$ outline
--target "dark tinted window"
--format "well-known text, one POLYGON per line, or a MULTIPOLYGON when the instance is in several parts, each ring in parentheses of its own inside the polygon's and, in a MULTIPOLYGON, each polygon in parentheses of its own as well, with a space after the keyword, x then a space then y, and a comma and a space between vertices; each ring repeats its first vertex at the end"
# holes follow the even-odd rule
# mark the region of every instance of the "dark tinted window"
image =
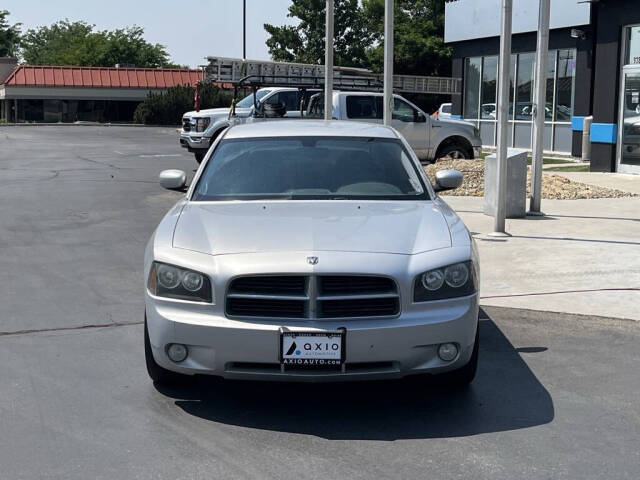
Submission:
POLYGON ((346 97, 347 113, 347 117, 353 119, 383 119, 383 99, 379 96, 373 96, 351 95, 346 97))
POLYGON ((279 137, 223 140, 208 162, 195 191, 194 200, 216 200, 277 198, 290 199, 363 199, 427 199, 428 195, 418 175, 417 168, 399 140, 391 139, 339 137, 279 137))

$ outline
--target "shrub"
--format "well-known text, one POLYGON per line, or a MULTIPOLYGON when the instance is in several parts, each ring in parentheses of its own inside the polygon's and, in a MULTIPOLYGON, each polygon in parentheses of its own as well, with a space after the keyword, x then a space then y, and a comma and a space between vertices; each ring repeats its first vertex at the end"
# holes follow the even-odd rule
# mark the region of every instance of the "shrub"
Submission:
MULTIPOLYGON (((134 113, 134 123, 151 125, 177 125, 181 123, 182 115, 186 112, 194 109, 194 100, 195 88, 190 86, 177 86, 158 93, 150 92, 147 98, 139 104, 134 113)), ((200 85, 200 109, 223 107, 230 107, 233 93, 224 90, 210 83, 200 85)))

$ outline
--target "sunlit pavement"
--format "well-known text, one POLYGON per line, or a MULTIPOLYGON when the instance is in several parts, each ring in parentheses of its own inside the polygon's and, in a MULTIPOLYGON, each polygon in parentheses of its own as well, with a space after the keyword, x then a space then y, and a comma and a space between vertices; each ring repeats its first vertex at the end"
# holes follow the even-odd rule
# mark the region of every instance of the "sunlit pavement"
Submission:
POLYGON ((507 220, 506 229, 512 237, 498 238, 488 236, 493 226, 493 218, 483 214, 483 198, 459 197, 443 197, 458 213, 476 238, 481 258, 481 304, 640 320, 640 197, 581 200, 542 200, 542 209, 546 216, 507 220))
MULTIPOLYGON (((424 380, 359 384, 315 385, 244 383, 198 380, 173 388, 155 388, 145 373, 142 345, 142 258, 144 246, 155 225, 180 194, 161 190, 154 179, 163 168, 181 168, 193 173, 195 161, 178 147, 175 131, 164 129, 84 127, 0 127, 0 271, 4 272, 0 299, 0 479, 165 478, 505 478, 636 478, 640 459, 640 381, 640 323, 609 318, 485 307, 480 324, 480 366, 476 380, 467 392, 451 392, 424 380)), ((573 261, 565 258, 568 240, 537 240, 514 237, 503 243, 480 242, 483 258, 483 289, 490 286, 501 257, 517 272, 522 261, 518 251, 534 253, 526 262, 538 262, 552 282, 561 282, 559 267, 575 265, 573 279, 586 269, 600 270, 588 251, 573 261), (562 249, 554 265, 538 257, 551 248, 562 249)), ((606 232, 590 231, 591 222, 580 218, 561 219, 554 203, 542 203, 557 219, 507 222, 511 233, 524 236, 565 236, 633 243, 635 222, 611 220, 606 232), (541 230, 543 224, 558 225, 558 230, 541 230)), ((455 205, 480 237, 487 220, 463 198, 455 205)), ((600 257, 616 250, 619 243, 581 242, 598 245, 600 257)), ((587 216, 610 217, 604 207, 590 207, 587 216)), ((631 257, 614 268, 634 269, 631 257)), ((482 294, 518 291, 495 287, 482 294)), ((634 218, 618 210, 616 216, 634 218)))

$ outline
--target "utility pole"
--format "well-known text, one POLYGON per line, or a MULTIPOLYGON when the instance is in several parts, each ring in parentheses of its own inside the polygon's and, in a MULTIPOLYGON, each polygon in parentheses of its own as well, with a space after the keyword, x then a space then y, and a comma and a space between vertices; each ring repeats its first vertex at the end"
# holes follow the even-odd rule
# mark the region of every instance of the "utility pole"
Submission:
POLYGON ((243 0, 243 37, 242 46, 243 50, 242 57, 242 76, 246 76, 246 0, 243 0))
POLYGON ((533 141, 530 199, 528 215, 537 216, 543 215, 541 208, 542 175, 546 105, 547 62, 549 38, 550 10, 550 0, 539 0, 539 11, 535 79, 535 103, 533 111, 534 120, 533 141))
POLYGON ((325 97, 324 116, 325 120, 332 120, 333 102, 333 59, 334 37, 334 0, 326 0, 326 28, 325 51, 325 97))
POLYGON ((243 62, 246 62, 246 0, 243 0, 243 54, 242 59, 243 57, 243 62))
POLYGON ((494 232, 490 235, 497 236, 506 236, 505 228, 506 208, 507 153, 509 101, 509 91, 511 48, 513 0, 502 0, 502 11, 501 26, 498 95, 497 122, 498 126, 497 139, 497 169, 498 173, 497 196, 497 206, 494 221, 494 232))
POLYGON ((384 125, 392 126, 393 98, 393 78, 394 56, 394 0, 385 0, 385 12, 384 19, 385 21, 384 32, 384 94, 383 119, 384 125))

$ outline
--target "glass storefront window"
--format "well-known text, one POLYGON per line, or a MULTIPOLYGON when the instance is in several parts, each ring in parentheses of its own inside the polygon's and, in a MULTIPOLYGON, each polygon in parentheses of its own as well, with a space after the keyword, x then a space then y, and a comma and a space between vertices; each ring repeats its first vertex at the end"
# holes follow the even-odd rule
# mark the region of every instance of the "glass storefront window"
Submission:
MULTIPOLYGON (((465 119, 496 120, 498 56, 466 58, 465 68, 464 107, 463 111, 465 119)), ((547 121, 570 122, 573 111, 573 94, 575 79, 575 49, 551 50, 548 55, 545 117, 547 121), (554 116, 554 97, 556 105, 554 116), (556 58, 558 70, 556 73, 556 58)), ((515 109, 515 119, 521 121, 531 121, 534 95, 535 52, 527 52, 511 56, 510 107, 509 119, 513 119, 513 114, 515 109), (517 63, 517 78, 514 86, 514 77, 517 63)))
POLYGON ((518 66, 516 86, 515 115, 515 120, 531 120, 532 116, 533 99, 534 67, 535 53, 526 53, 518 55, 518 66))
POLYGON ((556 87, 556 110, 555 121, 563 122, 567 122, 571 121, 573 110, 573 95, 575 74, 576 66, 575 51, 571 49, 558 50, 558 67, 556 87))
POLYGON ((545 108, 545 121, 553 121, 553 108, 555 81, 556 51, 548 53, 547 68, 547 80, 545 108))
POLYGON ((464 85, 464 119, 477 119, 479 116, 479 108, 480 100, 479 96, 480 90, 480 75, 482 59, 481 57, 466 58, 464 85))
MULTIPOLYGON (((576 69, 576 49, 549 50, 547 62, 547 83, 545 105, 545 121, 550 122, 548 126, 550 137, 556 139, 544 148, 548 149, 559 148, 564 152, 566 145, 571 145, 571 140, 565 136, 571 134, 571 129, 565 125, 571 122, 573 112, 575 75, 576 69), (556 122, 566 124, 556 126, 556 122)), ((463 111, 464 118, 468 120, 478 120, 482 132, 482 125, 488 126, 497 119, 498 64, 500 59, 496 56, 470 57, 465 59, 463 111)), ((519 138, 516 126, 520 123, 511 123, 511 143, 530 143, 526 131, 530 131, 532 118, 535 84, 535 52, 512 54, 510 68, 510 92, 509 119, 518 122, 530 122, 528 127, 522 126, 519 138)), ((487 133, 486 140, 494 138, 492 134, 487 133)), ((495 140, 486 144, 493 145, 495 140)))
POLYGON ((480 114, 480 118, 485 119, 489 119, 496 120, 496 114, 497 83, 498 65, 498 56, 492 56, 490 57, 485 57, 483 61, 481 99, 480 114))
POLYGON ((626 41, 627 48, 625 54, 625 65, 640 65, 640 26, 635 26, 633 27, 628 27, 626 35, 627 36, 626 41))

